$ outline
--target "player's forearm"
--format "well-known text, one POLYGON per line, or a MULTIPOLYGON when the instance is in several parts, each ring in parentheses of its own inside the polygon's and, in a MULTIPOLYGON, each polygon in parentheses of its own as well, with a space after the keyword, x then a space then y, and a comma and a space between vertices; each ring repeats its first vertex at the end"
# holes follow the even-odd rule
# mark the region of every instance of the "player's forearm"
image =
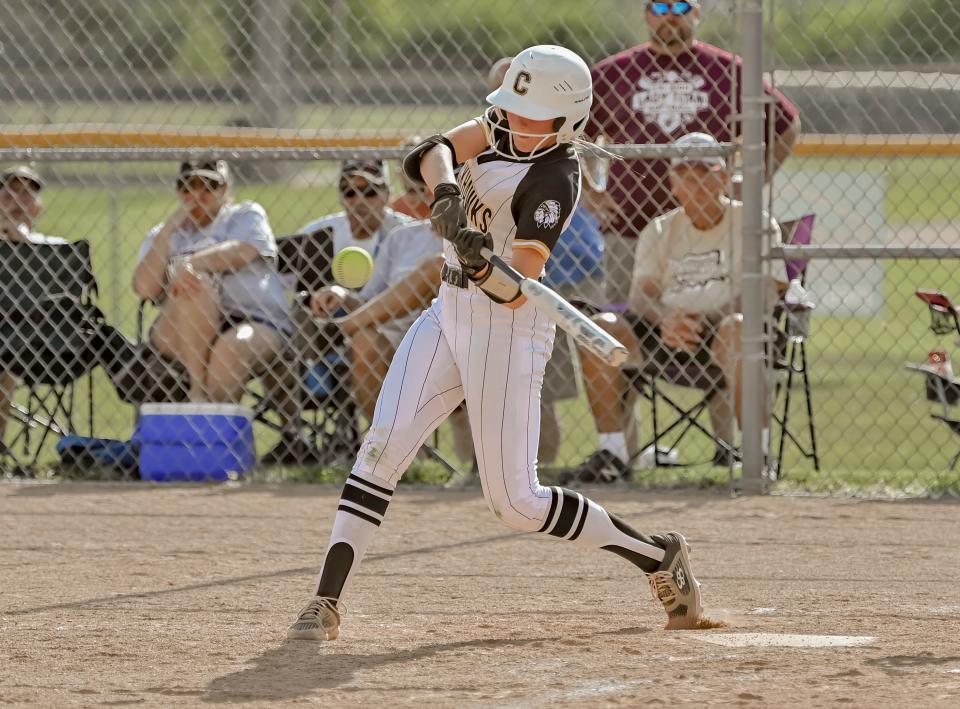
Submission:
MULTIPOLYGON (((541 277, 546 260, 540 252, 529 248, 517 248, 514 251, 510 265, 517 271, 526 278, 537 280, 541 277)), ((527 302, 526 296, 521 295, 516 300, 503 304, 510 309, 517 309, 527 302)))
POLYGON ((256 247, 249 243, 238 241, 229 241, 201 250, 191 255, 190 262, 196 271, 211 273, 221 273, 237 271, 248 265, 260 256, 256 247))
POLYGON ((456 184, 456 179, 454 174, 453 153, 446 145, 441 144, 434 147, 423 155, 420 166, 422 176, 426 185, 432 193, 439 184, 456 184))

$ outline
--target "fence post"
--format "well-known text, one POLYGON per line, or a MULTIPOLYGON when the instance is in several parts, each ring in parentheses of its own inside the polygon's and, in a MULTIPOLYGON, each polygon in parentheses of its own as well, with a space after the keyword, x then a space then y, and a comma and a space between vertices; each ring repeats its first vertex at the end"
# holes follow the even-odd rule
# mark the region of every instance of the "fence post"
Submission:
POLYGON ((254 31, 251 41, 255 54, 252 64, 253 81, 250 90, 253 124, 260 127, 282 127, 285 108, 290 102, 289 39, 289 22, 292 10, 292 0, 257 0, 254 9, 254 31))
POLYGON ((742 161, 743 173, 742 196, 743 201, 742 304, 743 319, 742 336, 742 448, 743 452, 742 491, 757 494, 765 491, 766 484, 762 446, 763 428, 770 424, 766 415, 766 375, 763 357, 764 341, 763 323, 764 315, 762 244, 766 237, 762 214, 763 204, 763 119, 765 102, 762 82, 763 0, 744 0, 742 14, 742 161))

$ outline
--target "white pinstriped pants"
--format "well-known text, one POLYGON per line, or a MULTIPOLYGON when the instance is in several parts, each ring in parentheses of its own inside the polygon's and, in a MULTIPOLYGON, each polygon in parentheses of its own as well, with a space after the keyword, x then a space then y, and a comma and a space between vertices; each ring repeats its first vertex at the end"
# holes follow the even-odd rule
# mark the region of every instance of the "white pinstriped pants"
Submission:
POLYGON ((422 314, 407 333, 394 356, 378 399, 373 422, 360 449, 353 474, 393 489, 428 436, 462 401, 466 401, 484 496, 492 512, 510 526, 526 531, 540 530, 551 504, 551 492, 537 480, 536 461, 540 428, 540 398, 544 369, 552 351, 556 326, 530 302, 514 310, 496 304, 472 284, 465 290, 444 283, 435 302, 422 314))

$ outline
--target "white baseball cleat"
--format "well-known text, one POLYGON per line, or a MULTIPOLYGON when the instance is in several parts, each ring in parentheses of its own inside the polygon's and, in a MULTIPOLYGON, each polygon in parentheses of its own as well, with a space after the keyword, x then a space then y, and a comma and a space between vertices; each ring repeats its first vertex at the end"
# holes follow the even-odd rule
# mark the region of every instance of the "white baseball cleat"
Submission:
POLYGON ((651 592, 654 598, 661 603, 668 615, 667 629, 693 629, 698 627, 703 613, 701 602, 700 584, 693 575, 689 558, 689 547, 685 539, 680 533, 671 532, 661 535, 654 535, 655 539, 663 543, 665 548, 665 556, 657 571, 648 575, 651 592))
POLYGON ((288 630, 288 639, 295 639, 327 641, 335 640, 339 636, 340 615, 336 607, 337 601, 334 599, 316 596, 299 614, 297 620, 288 630))

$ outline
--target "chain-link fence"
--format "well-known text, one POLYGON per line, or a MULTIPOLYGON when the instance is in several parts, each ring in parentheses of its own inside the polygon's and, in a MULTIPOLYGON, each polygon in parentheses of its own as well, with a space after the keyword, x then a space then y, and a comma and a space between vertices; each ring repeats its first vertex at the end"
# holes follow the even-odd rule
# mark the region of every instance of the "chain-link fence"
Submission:
MULTIPOLYGON (((321 479, 349 467, 371 418, 387 368, 409 325, 439 291, 443 244, 428 224, 430 195, 402 178, 397 159, 419 139, 481 115, 500 60, 539 42, 570 46, 593 67, 595 100, 586 136, 629 158, 588 155, 581 206, 570 215, 542 206, 525 252, 552 251, 544 281, 585 310, 632 349, 627 369, 610 368, 559 331, 543 375, 543 400, 525 415, 540 424, 539 460, 546 477, 590 481, 629 476, 649 484, 722 482, 737 477, 740 455, 738 421, 763 407, 765 462, 785 487, 923 492, 960 489, 951 458, 960 445, 949 354, 960 334, 949 297, 956 238, 958 11, 949 1, 766 4, 764 149, 742 140, 744 77, 736 56, 753 47, 740 29, 742 3, 532 2, 518 17, 515 4, 386 0, 359 5, 341 0, 14 3, 1 33, 0 156, 11 169, 4 174, 2 263, 5 471, 73 474, 159 477, 252 469, 263 479, 321 479), (768 395, 741 389, 740 321, 743 244, 739 172, 756 149, 764 163, 765 246, 774 245, 764 268, 763 291, 768 395), (366 286, 338 291, 332 260, 346 246, 367 250, 375 265, 366 286), (559 240, 544 235, 559 216, 572 221, 559 240), (680 147, 669 145, 693 131, 712 136, 680 147)), ((476 428, 497 427, 495 448, 508 449, 534 440, 506 431, 503 399, 498 415, 456 409, 414 459, 410 477, 436 483, 474 481, 476 428)), ((483 228, 486 195, 472 184, 477 168, 461 181, 473 225, 483 228)))

